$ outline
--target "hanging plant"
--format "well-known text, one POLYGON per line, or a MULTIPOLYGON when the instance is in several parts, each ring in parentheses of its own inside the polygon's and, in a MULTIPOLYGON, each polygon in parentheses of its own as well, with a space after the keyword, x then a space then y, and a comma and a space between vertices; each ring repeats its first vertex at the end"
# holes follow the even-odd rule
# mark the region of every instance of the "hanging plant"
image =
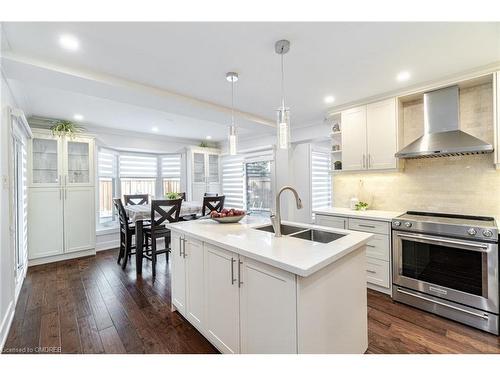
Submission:
POLYGON ((66 120, 59 120, 53 124, 50 128, 51 131, 54 136, 62 137, 63 136, 68 136, 72 138, 77 134, 81 132, 82 132, 83 128, 79 127, 74 123, 70 121, 66 120))

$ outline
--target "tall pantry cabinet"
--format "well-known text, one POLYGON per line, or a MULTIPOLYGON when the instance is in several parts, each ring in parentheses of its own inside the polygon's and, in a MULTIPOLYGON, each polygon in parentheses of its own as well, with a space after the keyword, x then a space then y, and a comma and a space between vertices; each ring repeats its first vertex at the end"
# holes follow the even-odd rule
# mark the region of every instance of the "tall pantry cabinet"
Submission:
POLYGON ((81 252, 95 251, 95 180, 94 151, 95 143, 94 138, 86 135, 80 135, 73 137, 55 137, 48 130, 34 129, 29 149, 28 186, 29 201, 28 216, 28 248, 29 260, 33 263, 43 263, 51 261, 51 257, 58 259, 71 258, 81 252))

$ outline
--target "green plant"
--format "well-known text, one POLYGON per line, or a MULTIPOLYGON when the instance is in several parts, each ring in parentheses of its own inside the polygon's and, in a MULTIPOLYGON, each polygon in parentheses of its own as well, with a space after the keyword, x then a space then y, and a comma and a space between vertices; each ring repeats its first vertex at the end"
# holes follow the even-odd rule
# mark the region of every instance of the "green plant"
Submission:
POLYGON ((165 194, 165 197, 170 200, 176 199, 180 199, 181 197, 180 193, 174 192, 170 192, 165 194))
POLYGON ((355 209, 358 210, 366 210, 368 207, 368 203, 360 201, 361 202, 359 202, 355 205, 355 209))
POLYGON ((58 136, 60 137, 65 136, 69 136, 72 138, 78 133, 79 133, 84 129, 80 127, 79 127, 74 123, 70 121, 66 120, 60 120, 56 122, 49 128, 54 136, 58 136))

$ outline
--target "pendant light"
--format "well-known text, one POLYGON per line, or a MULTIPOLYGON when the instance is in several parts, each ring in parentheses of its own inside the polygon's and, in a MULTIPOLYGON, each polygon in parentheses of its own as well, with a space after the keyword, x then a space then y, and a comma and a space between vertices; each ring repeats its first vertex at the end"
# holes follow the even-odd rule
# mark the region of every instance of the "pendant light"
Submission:
POLYGON ((289 108, 285 107, 284 86, 284 55, 289 51, 290 47, 290 42, 287 40, 280 40, 275 43, 275 52, 281 56, 281 96, 282 96, 280 108, 277 111, 277 144, 279 149, 288 149, 290 145, 290 113, 289 108))
POLYGON ((231 125, 229 126, 228 143, 228 151, 229 155, 237 155, 237 140, 236 129, 234 121, 234 84, 239 78, 237 73, 233 72, 227 72, 226 75, 226 80, 231 82, 231 125))

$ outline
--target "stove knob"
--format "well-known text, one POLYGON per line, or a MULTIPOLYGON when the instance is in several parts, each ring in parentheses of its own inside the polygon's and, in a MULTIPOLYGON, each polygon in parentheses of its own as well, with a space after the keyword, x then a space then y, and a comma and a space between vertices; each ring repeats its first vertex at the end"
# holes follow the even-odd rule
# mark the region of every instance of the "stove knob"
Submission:
POLYGON ((492 237, 493 235, 492 231, 490 230, 484 230, 483 232, 483 236, 486 237, 492 237))
POLYGON ((406 222, 404 223, 405 227, 410 228, 412 225, 412 223, 410 222, 406 222))
POLYGON ((475 236, 477 233, 476 229, 472 228, 468 229, 467 233, 471 236, 475 236))
POLYGON ((394 220, 393 225, 397 227, 401 226, 401 222, 399 221, 395 221, 394 220))

